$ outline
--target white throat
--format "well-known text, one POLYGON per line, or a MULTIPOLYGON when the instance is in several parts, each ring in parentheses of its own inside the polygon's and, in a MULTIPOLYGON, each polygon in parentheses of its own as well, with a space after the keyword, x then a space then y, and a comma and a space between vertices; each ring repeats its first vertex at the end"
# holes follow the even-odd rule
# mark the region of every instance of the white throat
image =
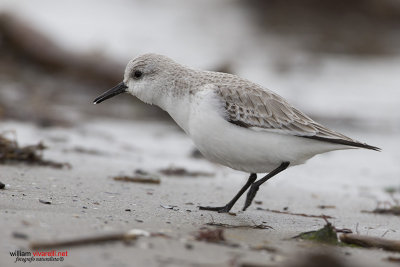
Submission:
POLYGON ((181 95, 179 96, 173 96, 161 97, 156 105, 164 110, 169 113, 169 114, 180 127, 189 135, 189 120, 190 110, 189 95, 181 95))

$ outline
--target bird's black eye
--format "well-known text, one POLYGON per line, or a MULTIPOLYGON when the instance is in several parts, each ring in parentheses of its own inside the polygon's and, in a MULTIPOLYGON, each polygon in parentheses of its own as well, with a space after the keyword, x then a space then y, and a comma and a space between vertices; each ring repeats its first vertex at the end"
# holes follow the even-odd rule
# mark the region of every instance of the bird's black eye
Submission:
POLYGON ((140 71, 138 70, 134 72, 134 78, 138 79, 141 78, 143 73, 140 71))

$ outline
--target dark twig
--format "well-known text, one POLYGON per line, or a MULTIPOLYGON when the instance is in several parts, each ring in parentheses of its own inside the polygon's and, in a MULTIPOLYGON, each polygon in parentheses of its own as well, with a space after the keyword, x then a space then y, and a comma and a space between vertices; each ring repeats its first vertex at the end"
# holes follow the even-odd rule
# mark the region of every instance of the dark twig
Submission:
POLYGON ((34 250, 39 249, 49 249, 61 247, 67 247, 87 245, 97 244, 101 244, 106 242, 119 241, 127 242, 135 240, 139 237, 143 236, 146 237, 156 237, 171 238, 165 234, 161 233, 150 233, 146 231, 138 229, 133 229, 125 233, 121 233, 102 235, 91 237, 85 237, 69 240, 62 241, 44 242, 32 242, 29 247, 34 250))
POLYGON ((258 207, 257 210, 261 210, 275 213, 291 215, 298 216, 314 218, 330 219, 334 219, 334 217, 326 215, 312 215, 301 213, 294 213, 286 211, 273 210, 269 209, 265 209, 258 207))
POLYGON ((30 248, 34 250, 37 249, 48 249, 60 247, 67 247, 87 245, 96 244, 113 241, 129 241, 134 240, 140 235, 128 233, 117 234, 113 234, 105 235, 94 237, 79 238, 77 239, 64 241, 46 242, 35 242, 31 243, 30 248))
POLYGON ((344 242, 344 243, 357 245, 363 247, 370 247, 381 248, 385 250, 392 251, 400 252, 400 241, 396 240, 390 240, 382 238, 362 235, 352 234, 341 234, 339 238, 340 238, 340 241, 344 242))
POLYGON ((273 229, 273 227, 263 224, 245 225, 234 225, 222 223, 209 222, 205 224, 211 226, 216 226, 226 228, 241 228, 258 229, 273 229))

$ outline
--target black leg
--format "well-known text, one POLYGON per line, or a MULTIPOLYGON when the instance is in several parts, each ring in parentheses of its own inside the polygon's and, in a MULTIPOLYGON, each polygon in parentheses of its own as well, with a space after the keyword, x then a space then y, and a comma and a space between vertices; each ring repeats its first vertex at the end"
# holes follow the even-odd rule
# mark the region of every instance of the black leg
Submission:
POLYGON ((252 184, 247 194, 247 196, 244 207, 243 206, 243 211, 245 211, 251 204, 261 184, 262 184, 277 174, 284 170, 289 166, 290 162, 283 162, 280 166, 269 173, 263 178, 252 184))
POLYGON ((231 211, 230 210, 236 202, 242 195, 253 183, 257 178, 257 175, 254 173, 252 173, 249 177, 247 182, 246 183, 235 196, 229 203, 224 206, 218 207, 211 207, 205 206, 207 207, 199 206, 200 211, 201 210, 206 210, 217 211, 220 213, 227 212, 231 211))

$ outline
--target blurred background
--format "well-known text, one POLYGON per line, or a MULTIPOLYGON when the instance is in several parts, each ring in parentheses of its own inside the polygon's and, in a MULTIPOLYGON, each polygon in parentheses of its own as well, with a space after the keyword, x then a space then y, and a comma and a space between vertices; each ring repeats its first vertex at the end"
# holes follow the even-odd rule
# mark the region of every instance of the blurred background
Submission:
POLYGON ((111 2, 103 1, 0 0, 0 118, 33 122, 44 127, 55 126, 70 126, 80 121, 100 116, 142 119, 169 119, 163 112, 154 107, 145 106, 131 97, 120 97, 110 100, 107 104, 94 107, 90 104, 96 96, 121 80, 126 62, 140 54, 150 52, 164 54, 183 64, 196 68, 234 73, 263 85, 285 97, 293 104, 316 119, 335 127, 365 127, 379 131, 399 131, 400 101, 399 82, 400 64, 400 2, 393 0, 331 0, 325 1, 311 0, 295 1, 256 0, 242 1, 185 1, 181 0, 165 1, 119 0, 111 2))

